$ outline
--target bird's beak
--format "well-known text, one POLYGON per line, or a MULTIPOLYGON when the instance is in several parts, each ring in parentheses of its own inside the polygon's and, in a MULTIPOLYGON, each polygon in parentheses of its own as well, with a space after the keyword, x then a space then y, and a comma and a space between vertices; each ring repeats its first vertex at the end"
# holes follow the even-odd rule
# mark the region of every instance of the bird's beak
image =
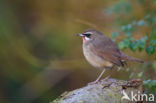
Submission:
POLYGON ((75 35, 82 37, 84 36, 84 35, 80 33, 75 35))

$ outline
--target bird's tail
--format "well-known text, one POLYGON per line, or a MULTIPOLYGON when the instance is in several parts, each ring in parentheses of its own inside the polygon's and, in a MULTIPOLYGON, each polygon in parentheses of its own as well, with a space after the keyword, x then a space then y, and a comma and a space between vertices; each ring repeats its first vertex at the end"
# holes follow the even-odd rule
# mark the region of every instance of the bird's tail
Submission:
POLYGON ((136 61, 142 63, 143 63, 145 62, 141 60, 127 55, 123 53, 121 53, 121 59, 123 60, 132 61, 136 61))

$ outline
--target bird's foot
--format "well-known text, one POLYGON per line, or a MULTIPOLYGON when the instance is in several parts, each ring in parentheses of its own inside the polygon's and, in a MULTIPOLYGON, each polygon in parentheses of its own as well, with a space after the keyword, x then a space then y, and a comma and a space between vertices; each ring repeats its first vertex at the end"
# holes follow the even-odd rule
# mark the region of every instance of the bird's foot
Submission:
POLYGON ((88 85, 98 84, 99 82, 99 80, 95 80, 95 81, 88 83, 88 85))
MULTIPOLYGON (((100 80, 98 79, 92 82, 88 83, 88 85, 91 85, 100 83, 100 80)), ((107 77, 102 80, 104 81, 109 81, 110 75, 108 76, 107 77)))
POLYGON ((110 75, 108 76, 102 80, 107 81, 108 81, 110 77, 110 75))

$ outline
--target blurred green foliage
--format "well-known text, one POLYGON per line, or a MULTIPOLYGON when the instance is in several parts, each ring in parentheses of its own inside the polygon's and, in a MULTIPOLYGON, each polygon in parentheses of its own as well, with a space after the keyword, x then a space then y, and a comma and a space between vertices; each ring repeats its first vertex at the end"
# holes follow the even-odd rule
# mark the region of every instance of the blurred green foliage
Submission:
POLYGON ((143 81, 143 86, 145 89, 147 94, 147 90, 148 92, 149 93, 154 93, 155 96, 156 94, 155 90, 156 92, 156 80, 147 80, 143 81))
MULTIPOLYGON (((136 19, 136 17, 132 17, 132 19, 128 21, 123 19, 121 25, 121 29, 120 27, 119 31, 112 33, 112 37, 115 42, 116 37, 117 39, 119 35, 120 36, 126 37, 123 40, 118 43, 118 47, 123 50, 129 48, 134 52, 135 52, 138 50, 140 52, 142 52, 144 49, 148 55, 154 55, 156 50, 156 27, 156 11, 155 13, 156 7, 155 7, 151 9, 153 10, 146 10, 145 14, 140 19, 136 19), (144 29, 144 28, 150 28, 150 30, 144 32, 144 36, 139 38, 140 39, 134 39, 133 35, 134 36, 140 30, 144 29), (123 26, 123 22, 125 22, 124 24, 123 26), (141 27, 145 27, 143 28, 141 27)), ((129 13, 130 16, 131 14, 131 9, 132 3, 125 1, 123 4, 123 2, 113 5, 113 8, 108 8, 108 11, 111 11, 112 14, 125 13, 129 13), (121 8, 124 8, 125 12, 122 11, 121 8), (121 5, 123 6, 118 6, 121 5), (125 4, 127 5, 124 5, 125 4)), ((143 85, 149 93, 154 93, 156 96, 156 81, 154 80, 145 80, 144 82, 143 80, 143 85)), ((140 78, 144 75, 144 71, 140 71, 142 72, 138 72, 137 76, 140 78)), ((138 2, 143 4, 144 6, 146 2, 147 3, 148 2, 144 0, 140 1, 138 0, 138 2)), ((132 78, 134 76, 134 72, 132 72, 129 76, 129 78, 132 78)), ((153 63, 154 69, 156 64, 154 61, 153 63)), ((154 0, 153 1, 154 4, 156 1, 154 0)), ((155 59, 156 61, 156 58, 155 59)))
MULTIPOLYGON (((138 28, 139 29, 140 26, 147 26, 149 27, 155 25, 156 27, 156 23, 152 22, 151 25, 149 21, 140 20, 138 21, 134 20, 136 21, 134 21, 131 23, 130 24, 121 26, 121 31, 115 32, 112 34, 112 38, 114 38, 114 39, 118 37, 116 36, 120 36, 119 32, 122 33, 124 33, 126 37, 125 38, 125 39, 119 42, 118 45, 119 48, 122 49, 130 48, 130 50, 135 51, 137 50, 142 51, 144 49, 145 49, 147 54, 151 55, 152 53, 153 55, 156 49, 156 37, 155 39, 156 35, 152 33, 154 32, 153 31, 156 29, 154 28, 153 27, 152 31, 147 34, 143 37, 139 38, 141 39, 136 40, 134 39, 132 34, 135 34, 135 30, 136 32, 138 28)), ((148 13, 148 15, 146 17, 150 15, 148 13)), ((154 16, 153 18, 155 18, 154 16)))

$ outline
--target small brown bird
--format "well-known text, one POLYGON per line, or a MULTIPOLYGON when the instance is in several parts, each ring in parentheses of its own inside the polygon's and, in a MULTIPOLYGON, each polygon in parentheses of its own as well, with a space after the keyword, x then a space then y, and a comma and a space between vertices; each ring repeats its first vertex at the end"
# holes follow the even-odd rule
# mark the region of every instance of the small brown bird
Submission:
POLYGON ((97 79, 93 82, 91 83, 97 83, 100 79, 105 71, 106 68, 113 68, 115 66, 119 66, 123 67, 127 60, 128 61, 136 61, 142 63, 143 63, 143 61, 127 55, 123 53, 120 51, 112 40, 104 35, 100 32, 94 29, 88 29, 81 34, 77 34, 77 35, 82 37, 83 43, 83 52, 85 57, 89 63, 93 66, 97 68, 102 68, 103 70, 97 79))

